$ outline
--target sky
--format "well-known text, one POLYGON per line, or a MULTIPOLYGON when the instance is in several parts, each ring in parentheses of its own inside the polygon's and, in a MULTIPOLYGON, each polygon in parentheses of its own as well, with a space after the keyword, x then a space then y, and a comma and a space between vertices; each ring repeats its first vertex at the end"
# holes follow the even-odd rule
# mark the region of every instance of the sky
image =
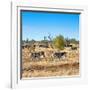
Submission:
POLYGON ((79 40, 79 14, 63 13, 55 13, 47 12, 49 13, 43 12, 39 12, 33 11, 35 12, 27 11, 21 11, 22 19, 22 40, 26 40, 28 38, 30 40, 31 40, 33 39, 37 41, 45 39, 44 38, 45 35, 46 37, 50 34, 53 38, 58 35, 63 35, 65 39, 66 38, 74 38, 78 40, 79 40))

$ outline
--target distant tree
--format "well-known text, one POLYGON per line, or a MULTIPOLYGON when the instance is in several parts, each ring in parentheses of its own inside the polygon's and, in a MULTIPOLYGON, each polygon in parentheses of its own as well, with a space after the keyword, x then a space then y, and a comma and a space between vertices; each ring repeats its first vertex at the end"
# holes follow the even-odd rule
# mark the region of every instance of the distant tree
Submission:
POLYGON ((64 48, 65 41, 63 36, 61 35, 57 36, 53 39, 53 42, 54 46, 60 50, 63 50, 64 48))
POLYGON ((48 41, 46 36, 44 36, 43 40, 40 41, 43 43, 47 43, 48 41))
POLYGON ((70 43, 77 44, 80 42, 78 41, 74 38, 72 38, 71 40, 70 38, 70 43))
POLYGON ((48 37, 44 36, 44 40, 47 40, 47 38, 48 37))
POLYGON ((33 39, 30 41, 28 42, 31 42, 32 44, 35 43, 35 40, 33 39))
POLYGON ((52 38, 50 33, 48 36, 49 41, 52 41, 52 38))
POLYGON ((26 40, 26 43, 30 42, 29 41, 28 37, 26 40))
POLYGON ((70 44, 70 40, 67 36, 67 38, 65 38, 65 44, 66 46, 70 44))

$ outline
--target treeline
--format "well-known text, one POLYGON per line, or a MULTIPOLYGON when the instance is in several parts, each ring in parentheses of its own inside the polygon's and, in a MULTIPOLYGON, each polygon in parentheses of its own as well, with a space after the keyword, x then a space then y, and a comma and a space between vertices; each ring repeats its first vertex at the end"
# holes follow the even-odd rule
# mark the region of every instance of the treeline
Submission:
MULTIPOLYGON (((46 37, 45 35, 44 38, 40 41, 38 42, 45 43, 52 43, 53 46, 61 50, 65 48, 64 47, 70 44, 79 44, 79 41, 74 38, 68 39, 70 38, 64 38, 64 36, 62 35, 58 35, 55 37, 53 38, 50 34, 46 37)), ((28 38, 25 40, 23 40, 23 43, 33 43, 37 42, 37 41, 33 39, 31 40, 28 39, 28 38)))

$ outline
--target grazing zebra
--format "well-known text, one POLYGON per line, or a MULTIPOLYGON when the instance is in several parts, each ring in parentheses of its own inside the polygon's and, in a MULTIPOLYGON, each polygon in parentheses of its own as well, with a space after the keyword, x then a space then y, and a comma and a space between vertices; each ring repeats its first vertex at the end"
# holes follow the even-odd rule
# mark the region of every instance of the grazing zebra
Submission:
POLYGON ((40 60, 45 57, 45 55, 43 51, 39 51, 41 52, 32 52, 31 55, 31 60, 40 60))
POLYGON ((54 58, 61 59, 61 58, 66 56, 66 52, 55 52, 53 55, 54 58))

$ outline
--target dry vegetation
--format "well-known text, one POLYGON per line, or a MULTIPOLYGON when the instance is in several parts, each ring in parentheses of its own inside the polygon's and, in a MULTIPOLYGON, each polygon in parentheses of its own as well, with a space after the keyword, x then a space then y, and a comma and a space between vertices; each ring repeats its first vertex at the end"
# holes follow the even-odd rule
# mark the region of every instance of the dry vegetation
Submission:
POLYGON ((63 50, 67 52, 67 56, 63 59, 63 58, 59 60, 57 59, 52 59, 49 54, 52 54, 48 52, 52 51, 52 49, 48 48, 50 49, 46 49, 42 48, 42 50, 43 50, 47 53, 48 53, 47 57, 49 58, 43 58, 42 60, 34 61, 29 59, 31 59, 30 56, 30 48, 28 49, 29 48, 25 48, 23 49, 22 50, 22 78, 33 77, 41 77, 56 76, 66 76, 79 75, 79 48, 76 49, 78 50, 71 50, 70 48, 66 48, 63 50))

